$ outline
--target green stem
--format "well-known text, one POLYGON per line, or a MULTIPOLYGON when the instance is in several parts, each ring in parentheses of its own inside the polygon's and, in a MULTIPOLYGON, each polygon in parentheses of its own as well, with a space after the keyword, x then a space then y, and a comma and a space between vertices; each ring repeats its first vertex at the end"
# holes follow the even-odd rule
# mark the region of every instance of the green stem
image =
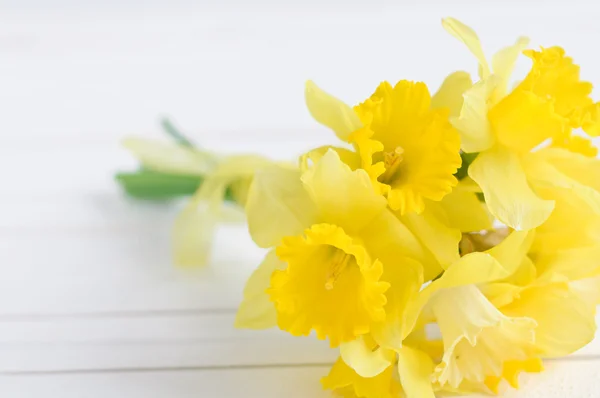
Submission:
MULTIPOLYGON (((115 175, 115 179, 129 196, 139 199, 148 200, 169 200, 192 195, 198 190, 204 180, 204 176, 192 175, 183 175, 164 173, 144 169, 134 172, 120 172, 115 175)), ((225 197, 225 201, 234 201, 232 193, 228 188, 225 197)))
POLYGON ((188 138, 175 127, 171 121, 165 118, 160 122, 165 132, 179 144, 186 147, 194 148, 195 146, 188 138))

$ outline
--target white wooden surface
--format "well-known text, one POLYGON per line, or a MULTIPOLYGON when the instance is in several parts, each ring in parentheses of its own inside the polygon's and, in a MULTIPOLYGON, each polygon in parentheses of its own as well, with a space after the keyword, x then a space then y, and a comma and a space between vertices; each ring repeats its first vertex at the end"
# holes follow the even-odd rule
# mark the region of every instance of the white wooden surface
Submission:
MULTIPOLYGON (((303 83, 308 77, 352 103, 366 97, 380 80, 419 79, 437 87, 445 74, 456 68, 475 70, 475 63, 463 49, 440 29, 439 18, 448 15, 457 16, 476 28, 490 52, 526 33, 536 44, 562 44, 583 66, 583 75, 600 84, 600 60, 597 49, 599 7, 588 1, 551 2, 480 2, 463 0, 451 6, 442 1, 407 2, 328 1, 256 2, 252 5, 240 0, 218 2, 52 1, 0 2, 0 175, 3 187, 0 197, 0 397, 148 398, 213 397, 326 397, 318 382, 336 355, 324 345, 311 339, 294 339, 278 331, 251 332, 234 330, 231 325, 244 281, 264 253, 254 247, 243 227, 221 227, 211 267, 192 274, 176 270, 169 263, 169 228, 178 206, 136 203, 123 198, 111 179, 112 172, 135 164, 117 143, 126 134, 158 137, 157 117, 168 113, 200 143, 227 152, 258 151, 277 158, 291 158, 302 150, 334 139, 311 121, 303 105, 303 83)), ((600 343, 595 343, 569 358, 548 363, 548 373, 526 379, 523 391, 505 393, 509 397, 600 397, 600 343)))

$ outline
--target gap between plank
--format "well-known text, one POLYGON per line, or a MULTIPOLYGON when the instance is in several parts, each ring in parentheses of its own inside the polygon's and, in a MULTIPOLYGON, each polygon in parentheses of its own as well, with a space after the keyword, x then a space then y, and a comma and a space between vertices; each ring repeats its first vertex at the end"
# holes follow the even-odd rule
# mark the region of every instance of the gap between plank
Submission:
POLYGON ((186 317, 191 317, 209 315, 233 315, 237 312, 237 308, 213 308, 209 309, 169 309, 161 310, 119 311, 92 312, 56 313, 0 314, 0 322, 25 322, 64 319, 72 320, 103 319, 140 318, 181 316, 186 317))

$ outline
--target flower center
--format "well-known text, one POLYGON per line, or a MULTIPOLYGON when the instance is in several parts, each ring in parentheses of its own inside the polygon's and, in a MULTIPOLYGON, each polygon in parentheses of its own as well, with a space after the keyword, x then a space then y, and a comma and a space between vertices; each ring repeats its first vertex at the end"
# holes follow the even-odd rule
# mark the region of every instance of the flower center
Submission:
POLYGON ((398 177, 399 167, 403 159, 404 149, 398 145, 392 152, 383 152, 383 160, 386 171, 379 177, 379 181, 383 183, 388 183, 392 181, 398 177))
POLYGON ((325 285, 325 290, 332 290, 336 281, 340 275, 347 266, 351 260, 352 256, 342 250, 336 248, 329 265, 329 269, 327 275, 325 285))

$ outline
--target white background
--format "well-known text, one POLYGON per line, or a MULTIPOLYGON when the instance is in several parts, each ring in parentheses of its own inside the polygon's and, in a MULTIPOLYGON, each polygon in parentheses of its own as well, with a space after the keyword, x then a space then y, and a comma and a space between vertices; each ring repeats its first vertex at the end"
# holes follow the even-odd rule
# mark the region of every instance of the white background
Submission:
MULTIPOLYGON (((352 104, 367 97, 381 80, 425 80, 434 91, 445 75, 458 68, 476 72, 475 60, 440 25, 441 16, 456 16, 477 30, 489 55, 521 34, 530 36, 534 45, 562 44, 583 68, 583 76, 600 85, 600 57, 598 50, 600 8, 592 1, 533 2, 435 1, 244 1, 28 1, 0 2, 0 305, 0 397, 44 397, 77 398, 282 397, 327 397, 317 382, 335 358, 335 353, 313 339, 294 339, 279 331, 250 332, 233 330, 232 323, 244 281, 264 253, 254 247, 243 226, 220 229, 215 254, 208 268, 192 273, 174 269, 170 263, 169 232, 177 207, 124 199, 112 180, 113 171, 135 167, 135 163, 119 146, 119 140, 128 134, 159 138, 158 117, 168 114, 201 145, 228 152, 258 151, 276 158, 292 158, 306 148, 334 141, 330 133, 311 120, 303 104, 303 82, 309 78, 352 104)), ((595 343, 571 357, 547 363, 548 373, 525 378, 522 392, 506 392, 507 397, 600 397, 600 343, 595 343)))

